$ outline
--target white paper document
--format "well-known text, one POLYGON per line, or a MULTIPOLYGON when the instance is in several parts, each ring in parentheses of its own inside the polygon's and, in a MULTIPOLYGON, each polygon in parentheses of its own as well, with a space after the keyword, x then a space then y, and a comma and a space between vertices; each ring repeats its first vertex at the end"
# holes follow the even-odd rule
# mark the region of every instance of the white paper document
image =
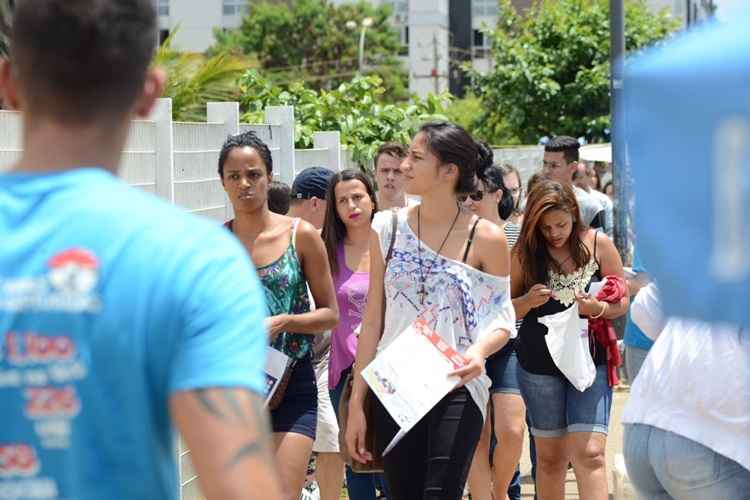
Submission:
POLYGON ((466 360, 425 323, 421 318, 403 332, 362 371, 362 376, 394 420, 400 426, 400 430, 382 454, 387 454, 403 437, 415 425, 444 397, 457 386, 460 377, 448 375, 453 371, 465 365, 466 360))
POLYGON ((266 391, 265 404, 267 405, 275 393, 287 367, 290 363, 291 359, 281 352, 271 347, 267 351, 267 357, 265 370, 266 380, 266 391))

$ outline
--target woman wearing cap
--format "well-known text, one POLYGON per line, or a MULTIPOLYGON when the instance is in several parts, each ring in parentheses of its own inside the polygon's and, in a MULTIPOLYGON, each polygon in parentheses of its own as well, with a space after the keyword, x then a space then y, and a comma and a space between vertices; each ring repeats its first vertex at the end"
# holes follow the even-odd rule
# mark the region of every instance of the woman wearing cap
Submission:
POLYGON ((453 373, 458 377, 457 387, 435 405, 384 458, 386 480, 393 500, 411 500, 421 498, 460 500, 472 457, 483 426, 489 397, 489 380, 483 372, 486 358, 504 346, 515 329, 513 309, 510 300, 509 253, 502 229, 463 209, 456 201, 457 193, 474 192, 477 167, 492 153, 477 144, 465 130, 454 124, 441 122, 424 124, 413 140, 407 157, 402 164, 406 193, 422 197, 419 205, 402 209, 395 214, 395 236, 392 218, 376 218, 371 235, 369 293, 357 349, 347 432, 347 444, 353 459, 366 463, 373 457, 365 445, 367 425, 376 427, 376 447, 382 452, 400 428, 381 404, 375 402, 373 421, 366 421, 363 408, 367 387, 360 371, 418 319, 425 320, 447 345, 465 358, 466 365, 453 373), (383 258, 388 255, 392 235, 395 239, 387 266, 383 258))
POLYGON ((267 191, 272 178, 272 157, 269 149, 253 132, 247 132, 229 138, 223 145, 219 159, 219 176, 233 206, 235 218, 226 224, 246 248, 252 258, 265 291, 269 312, 267 323, 272 347, 291 358, 291 374, 279 405, 270 412, 278 467, 287 500, 298 500, 304 481, 315 435, 317 404, 317 387, 311 359, 313 337, 334 327, 338 319, 337 306, 324 245, 317 230, 307 222, 270 212, 267 200, 267 191), (316 305, 311 312, 308 286, 316 305))

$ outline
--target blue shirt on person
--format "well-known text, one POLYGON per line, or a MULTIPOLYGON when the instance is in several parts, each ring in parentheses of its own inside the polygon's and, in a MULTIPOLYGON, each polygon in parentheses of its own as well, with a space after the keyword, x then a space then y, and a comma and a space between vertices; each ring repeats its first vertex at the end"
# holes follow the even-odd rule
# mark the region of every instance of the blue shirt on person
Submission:
MULTIPOLYGON (((623 340, 624 344, 628 346, 644 350, 648 350, 652 347, 653 343, 637 325, 632 320, 630 313, 628 313, 623 340)), ((633 258, 633 271, 636 273, 645 273, 646 270, 641 261, 638 253, 636 249, 633 258)))
POLYGON ((179 499, 174 433, 167 404, 174 392, 211 387, 243 387, 262 395, 267 336, 263 322, 267 305, 248 255, 234 237, 218 225, 186 213, 142 191, 129 187, 103 169, 79 169, 57 173, 0 175, 0 415, 0 498, 88 500, 115 499, 179 499))

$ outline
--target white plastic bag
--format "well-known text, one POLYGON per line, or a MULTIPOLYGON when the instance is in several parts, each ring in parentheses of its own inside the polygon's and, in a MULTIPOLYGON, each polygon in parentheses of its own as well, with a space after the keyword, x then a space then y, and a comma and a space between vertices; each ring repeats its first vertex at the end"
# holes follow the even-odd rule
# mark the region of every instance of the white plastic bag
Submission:
POLYGON ((596 376, 596 369, 589 350, 588 319, 579 318, 578 304, 574 303, 570 308, 557 314, 540 317, 538 321, 549 329, 545 339, 546 343, 552 358, 558 368, 576 389, 582 392, 592 385, 596 376))

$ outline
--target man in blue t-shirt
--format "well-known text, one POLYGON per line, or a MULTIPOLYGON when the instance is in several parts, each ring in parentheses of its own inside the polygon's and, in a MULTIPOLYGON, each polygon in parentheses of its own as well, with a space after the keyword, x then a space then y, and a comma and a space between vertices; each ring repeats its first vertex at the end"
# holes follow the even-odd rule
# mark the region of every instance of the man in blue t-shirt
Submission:
POLYGON ((146 117, 164 86, 164 73, 149 66, 156 36, 156 17, 152 0, 25 0, 15 4, 10 62, 0 66, 3 103, 23 112, 23 154, 11 172, 0 178, 0 499, 179 499, 174 425, 189 446, 204 495, 210 499, 278 499, 280 490, 273 465, 267 420, 263 404, 265 350, 267 343, 264 296, 247 254, 228 232, 205 220, 190 216, 142 191, 127 187, 114 176, 133 116, 146 117))
MULTIPOLYGON (((653 343, 640 329, 632 320, 628 313, 623 341, 625 346, 625 368, 629 383, 632 384, 645 360, 648 353, 653 343)), ((641 288, 645 286, 649 280, 646 270, 640 261, 640 258, 636 250, 633 257, 633 271, 636 275, 628 279, 628 283, 631 296, 635 296, 641 288)))

